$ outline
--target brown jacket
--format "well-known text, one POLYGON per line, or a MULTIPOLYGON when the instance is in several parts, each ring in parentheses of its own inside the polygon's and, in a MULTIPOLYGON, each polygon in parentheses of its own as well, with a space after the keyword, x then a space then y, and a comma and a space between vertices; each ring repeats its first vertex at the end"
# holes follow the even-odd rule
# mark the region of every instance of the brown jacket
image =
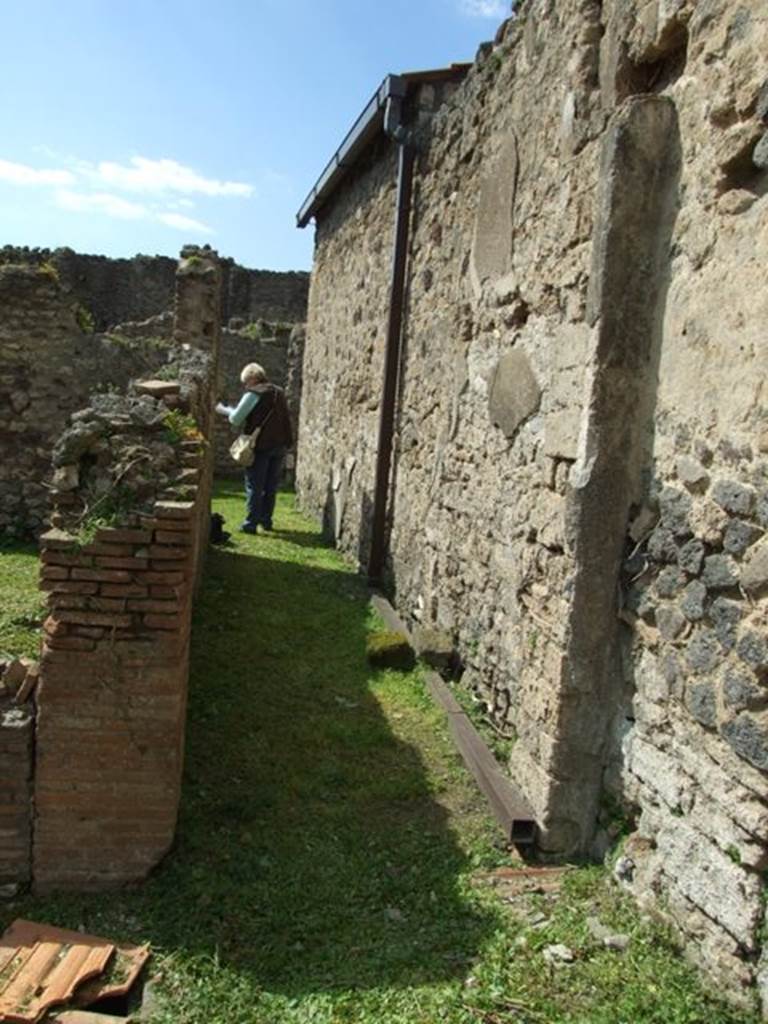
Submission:
POLYGON ((293 431, 284 392, 279 386, 269 383, 264 383, 251 388, 253 392, 261 396, 259 402, 247 417, 242 429, 244 433, 252 433, 258 425, 264 424, 255 445, 255 450, 267 450, 281 446, 290 447, 294 444, 293 431))

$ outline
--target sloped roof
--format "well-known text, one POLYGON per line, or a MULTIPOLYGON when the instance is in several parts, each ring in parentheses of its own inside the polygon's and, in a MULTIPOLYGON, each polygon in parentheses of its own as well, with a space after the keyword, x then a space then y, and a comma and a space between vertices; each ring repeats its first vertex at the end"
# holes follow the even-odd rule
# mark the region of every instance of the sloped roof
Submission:
POLYGON ((362 154, 382 132, 387 101, 391 98, 405 99, 416 86, 433 82, 460 81, 472 65, 468 63, 457 63, 444 68, 387 75, 354 123, 312 188, 297 214, 297 226, 303 228, 338 187, 348 172, 360 158, 362 154))

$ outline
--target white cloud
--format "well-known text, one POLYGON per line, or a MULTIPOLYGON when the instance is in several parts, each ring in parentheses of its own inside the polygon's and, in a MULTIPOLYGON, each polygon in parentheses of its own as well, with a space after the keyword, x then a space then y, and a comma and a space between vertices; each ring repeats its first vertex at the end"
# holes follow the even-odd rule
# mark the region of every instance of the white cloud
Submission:
POLYGON ((41 170, 0 159, 0 181, 16 185, 29 186, 60 186, 71 185, 75 183, 75 176, 70 171, 53 169, 41 170))
POLYGON ((94 174, 97 180, 112 187, 134 192, 157 193, 177 192, 183 194, 201 194, 209 196, 229 196, 250 197, 254 188, 246 183, 205 178, 192 169, 169 159, 153 160, 138 156, 131 158, 129 166, 103 161, 96 166, 94 174))
POLYGON ((102 213, 113 218, 133 220, 146 218, 148 214, 147 208, 140 204, 130 202, 118 196, 106 193, 95 193, 87 194, 74 192, 67 190, 61 190, 56 193, 55 198, 56 203, 60 208, 75 212, 88 213, 102 213))
POLYGON ((460 0, 460 10, 465 14, 474 17, 479 17, 493 19, 502 19, 508 17, 511 12, 511 4, 502 0, 460 0))
POLYGON ((209 227, 201 222, 189 217, 175 213, 164 213, 158 215, 157 219, 164 224, 170 227, 180 230, 198 234, 214 234, 213 230, 209 227))

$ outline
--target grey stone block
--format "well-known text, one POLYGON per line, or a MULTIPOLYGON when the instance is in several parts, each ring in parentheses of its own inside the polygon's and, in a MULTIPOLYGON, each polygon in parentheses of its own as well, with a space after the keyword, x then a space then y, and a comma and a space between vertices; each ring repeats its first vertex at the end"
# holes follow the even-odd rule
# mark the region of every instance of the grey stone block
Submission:
POLYGON ((690 513, 692 508, 692 499, 688 493, 671 487, 664 487, 659 496, 659 502, 661 523, 676 537, 680 538, 690 536, 692 532, 689 520, 690 513))
POLYGON ((742 555, 762 534, 762 530, 751 523, 738 519, 734 519, 729 522, 724 534, 723 545, 725 551, 736 556, 742 555))
POLYGON ((705 552, 703 541, 696 539, 689 541, 679 550, 678 557, 678 564, 683 570, 691 575, 696 575, 700 572, 705 552))
POLYGON ((524 421, 538 409, 541 396, 541 391, 530 364, 528 357, 524 351, 516 349, 507 353, 499 360, 491 380, 489 398, 489 416, 493 424, 501 429, 505 436, 512 438, 524 421))
POLYGON ((709 615, 713 624, 715 634, 724 650, 731 650, 736 644, 738 625, 741 620, 743 612, 740 603, 719 596, 712 604, 709 610, 709 615))
POLYGON ((671 598, 677 595, 684 587, 686 583, 686 576, 676 568, 672 567, 668 567, 661 571, 658 576, 655 583, 656 591, 661 598, 671 598))
POLYGON ((735 669, 728 669, 725 674, 722 690, 725 706, 734 711, 755 710, 765 707, 768 702, 768 690, 757 685, 753 677, 735 669))
POLYGON ((665 605, 656 610, 656 624, 662 637, 667 640, 673 640, 678 637, 686 625, 686 619, 680 610, 673 605, 665 605))
POLYGON ((768 133, 766 131, 756 145, 753 152, 752 159, 753 164, 760 170, 764 170, 768 169, 768 133))
POLYGON ((737 754, 758 768, 764 771, 768 770, 768 720, 764 715, 759 719, 747 712, 742 712, 735 718, 723 726, 721 730, 723 736, 737 754))
POLYGON ((749 552, 741 568, 741 583, 744 589, 753 596, 757 596, 768 588, 768 542, 762 542, 749 552))
POLYGON ((710 680, 689 684, 686 690, 685 704, 692 716, 701 724, 708 728, 713 729, 717 727, 717 711, 715 690, 710 680))
POLYGON ((714 631, 707 629, 701 629, 696 632, 687 645, 686 654, 687 663, 694 672, 701 674, 711 672, 718 665, 722 658, 721 649, 714 631))
POLYGON ((652 559, 657 562, 673 562, 677 560, 678 554, 678 549, 672 532, 664 527, 659 526, 652 533, 649 538, 647 550, 652 559))
POLYGON ((764 672, 768 667, 768 641, 759 633, 749 630, 740 637, 736 646, 736 653, 746 664, 756 672, 764 672))
POLYGON ((685 588, 680 605, 680 609, 688 620, 693 621, 701 620, 704 616, 705 604, 707 593, 706 587, 700 581, 693 581, 685 588))
POLYGON ((768 491, 760 491, 757 496, 755 508, 755 517, 760 525, 764 528, 768 529, 768 491))
POLYGON ((736 586, 739 581, 739 567, 729 555, 712 555, 705 558, 702 576, 702 580, 709 589, 726 589, 736 586))
POLYGON ((676 466, 678 479, 691 491, 700 492, 705 491, 709 483, 709 475, 701 462, 689 456, 681 456, 677 461, 676 466))
POLYGON ((755 493, 753 489, 736 481, 720 479, 715 483, 711 493, 715 502, 728 512, 735 515, 748 515, 752 508, 755 500, 755 493))

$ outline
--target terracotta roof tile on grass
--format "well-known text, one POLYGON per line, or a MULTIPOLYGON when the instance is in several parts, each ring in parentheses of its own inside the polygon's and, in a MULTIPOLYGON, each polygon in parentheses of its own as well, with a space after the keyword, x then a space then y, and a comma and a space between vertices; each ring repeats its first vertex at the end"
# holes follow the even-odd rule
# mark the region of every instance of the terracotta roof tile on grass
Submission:
MULTIPOLYGON (((10 1024, 33 1024, 54 1007, 61 1006, 74 999, 82 1006, 84 996, 88 1003, 109 996, 125 994, 133 984, 149 955, 148 947, 118 945, 107 939, 19 919, 12 923, 0 939, 0 1021, 10 1024)), ((87 1024, 87 1020, 78 1021, 77 1017, 61 1015, 62 1024, 87 1024)))

